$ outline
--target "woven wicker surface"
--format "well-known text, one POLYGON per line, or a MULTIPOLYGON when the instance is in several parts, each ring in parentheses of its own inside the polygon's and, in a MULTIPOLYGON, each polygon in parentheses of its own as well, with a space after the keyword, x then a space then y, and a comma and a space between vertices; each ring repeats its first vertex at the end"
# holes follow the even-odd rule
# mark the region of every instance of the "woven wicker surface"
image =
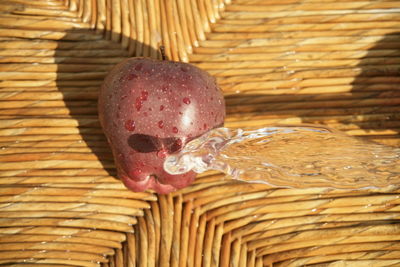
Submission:
POLYGON ((261 126, 276 123, 319 123, 359 136, 394 146, 400 146, 400 32, 400 1, 368 0, 231 0, 190 1, 180 0, 2 0, 0 5, 0 265, 13 266, 253 266, 400 266, 400 190, 396 188, 373 191, 350 191, 326 189, 268 189, 262 185, 234 182, 214 172, 200 175, 193 186, 166 196, 128 191, 116 178, 112 157, 98 122, 96 106, 97 92, 105 74, 114 64, 129 56, 158 56, 158 45, 164 45, 169 59, 192 62, 216 76, 226 96, 227 112, 226 127, 261 126))

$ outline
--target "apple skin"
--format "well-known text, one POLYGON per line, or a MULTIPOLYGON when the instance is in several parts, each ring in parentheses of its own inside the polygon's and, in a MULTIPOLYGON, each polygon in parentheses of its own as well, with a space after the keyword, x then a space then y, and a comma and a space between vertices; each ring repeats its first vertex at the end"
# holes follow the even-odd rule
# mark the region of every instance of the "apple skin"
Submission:
POLYGON ((163 168, 163 163, 168 155, 179 151, 189 141, 216 127, 222 126, 225 118, 225 104, 223 95, 216 83, 215 79, 206 72, 190 64, 165 60, 157 60, 149 58, 128 58, 114 67, 107 75, 99 92, 98 107, 100 123, 111 147, 116 165, 118 176, 130 190, 137 192, 151 189, 158 193, 165 194, 190 185, 194 180, 196 175, 193 171, 180 175, 170 175, 163 168))

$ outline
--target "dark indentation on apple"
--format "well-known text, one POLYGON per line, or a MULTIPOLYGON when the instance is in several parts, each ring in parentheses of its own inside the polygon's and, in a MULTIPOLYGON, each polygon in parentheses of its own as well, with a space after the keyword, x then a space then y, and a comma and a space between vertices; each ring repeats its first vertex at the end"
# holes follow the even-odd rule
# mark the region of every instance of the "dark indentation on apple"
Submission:
POLYGON ((143 153, 147 153, 154 152, 160 150, 161 146, 161 139, 153 136, 141 134, 134 134, 128 137, 128 144, 130 147, 138 152, 143 153))
POLYGON ((183 143, 181 139, 172 137, 166 138, 156 138, 158 137, 142 134, 134 134, 129 136, 128 140, 128 144, 131 148, 140 153, 146 153, 157 152, 163 149, 167 151, 169 154, 174 153, 182 149, 183 143))

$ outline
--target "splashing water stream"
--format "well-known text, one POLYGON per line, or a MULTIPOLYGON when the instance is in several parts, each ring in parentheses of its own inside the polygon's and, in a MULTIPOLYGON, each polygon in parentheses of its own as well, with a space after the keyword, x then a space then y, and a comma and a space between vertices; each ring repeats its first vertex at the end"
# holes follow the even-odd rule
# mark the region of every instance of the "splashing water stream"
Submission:
POLYGON ((369 142, 362 139, 349 136, 337 131, 321 126, 285 126, 267 127, 255 130, 249 130, 222 128, 215 129, 188 143, 180 153, 168 156, 164 164, 165 170, 172 174, 180 174, 192 170, 199 173, 209 170, 221 171, 236 179, 250 182, 267 184, 271 186, 280 187, 308 188, 313 187, 327 187, 352 189, 379 188, 400 185, 400 149, 369 142))

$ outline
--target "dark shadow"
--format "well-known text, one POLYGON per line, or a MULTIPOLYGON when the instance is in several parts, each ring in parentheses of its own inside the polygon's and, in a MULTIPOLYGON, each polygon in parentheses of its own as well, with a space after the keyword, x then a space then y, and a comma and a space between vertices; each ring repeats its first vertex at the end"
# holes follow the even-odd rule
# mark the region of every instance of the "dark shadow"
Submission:
POLYGON ((400 32, 389 34, 375 44, 369 49, 367 54, 360 62, 358 66, 361 70, 360 74, 355 78, 352 84, 352 92, 353 96, 361 95, 359 101, 366 101, 365 105, 361 105, 365 111, 361 114, 366 116, 365 121, 358 122, 357 125, 362 129, 369 131, 375 131, 378 133, 382 130, 391 130, 399 134, 400 132, 400 39, 400 32))
MULTIPOLYGON (((105 39, 114 35, 110 32, 98 33, 90 29, 81 29, 67 32, 64 38, 59 41, 55 52, 54 59, 57 66, 57 72, 56 85, 63 96, 66 108, 57 110, 59 117, 65 117, 69 116, 77 121, 78 125, 79 133, 84 141, 90 149, 97 157, 108 174, 115 176, 116 172, 112 154, 109 146, 103 133, 99 123, 97 109, 97 100, 98 92, 105 76, 110 69, 116 64, 128 57, 137 56, 149 56, 161 58, 160 52, 146 45, 133 40, 128 41, 128 47, 122 47, 121 43, 105 39), (130 53, 127 51, 140 51, 130 53)), ((149 149, 141 147, 140 149, 149 149)))
MULTIPOLYGON (((228 116, 238 114, 252 118, 259 115, 273 119, 282 120, 295 117, 300 118, 301 123, 324 124, 324 118, 331 118, 341 124, 346 125, 344 130, 353 130, 357 136, 357 128, 373 139, 379 135, 379 139, 392 138, 399 135, 400 129, 400 32, 387 35, 381 40, 369 48, 366 55, 362 58, 357 66, 346 68, 352 71, 347 73, 345 67, 329 68, 326 72, 334 70, 331 74, 323 74, 328 78, 354 78, 352 82, 346 81, 342 83, 339 79, 338 84, 332 84, 330 88, 340 87, 344 88, 343 92, 332 92, 309 94, 296 94, 294 89, 292 94, 239 94, 226 97, 227 111, 228 116), (380 135, 383 131, 392 130, 395 135, 380 135)), ((294 76, 288 75, 287 80, 291 80, 294 76)), ((274 81, 267 78, 265 81, 274 81)))

